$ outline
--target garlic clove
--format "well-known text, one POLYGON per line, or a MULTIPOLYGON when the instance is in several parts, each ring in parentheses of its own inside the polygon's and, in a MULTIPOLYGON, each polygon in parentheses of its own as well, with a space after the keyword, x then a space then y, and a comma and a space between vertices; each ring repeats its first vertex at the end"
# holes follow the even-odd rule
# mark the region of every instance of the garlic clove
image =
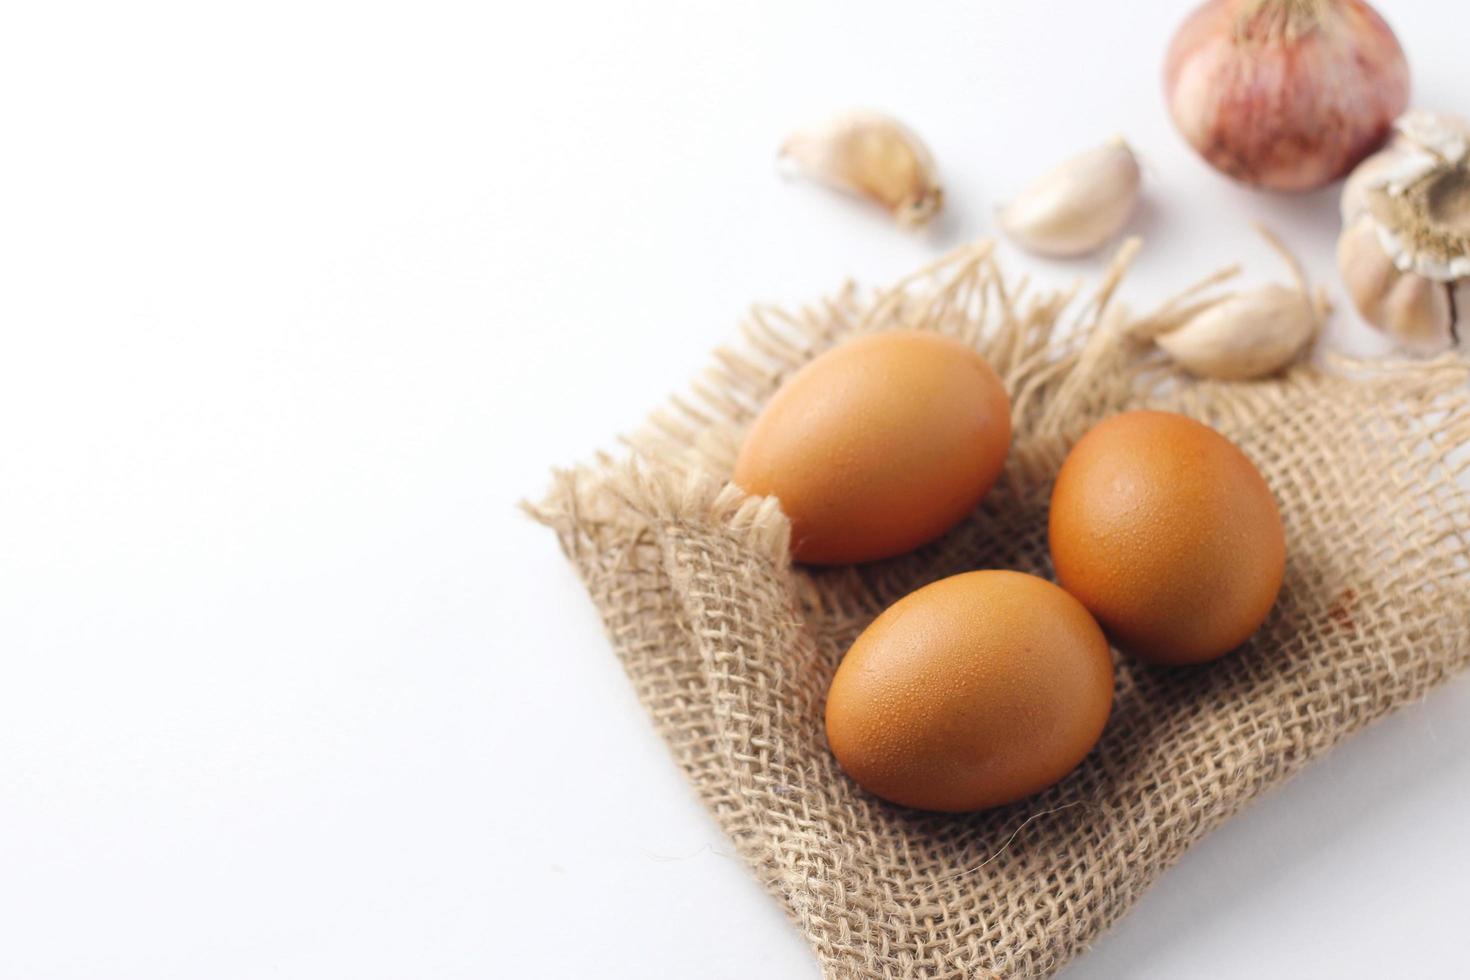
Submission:
POLYGON ((1116 139, 1069 159, 1034 182, 1000 212, 1001 228, 1023 248, 1045 255, 1063 257, 1082 255, 1097 249, 1121 231, 1136 206, 1142 176, 1134 153, 1122 139, 1116 139))
POLYGON ((1349 296, 1360 313, 1372 323, 1382 318, 1383 300, 1401 274, 1379 240, 1376 224, 1370 216, 1365 215, 1344 228, 1337 245, 1337 259, 1339 271, 1349 296))
POLYGON ((1196 299, 1201 293, 1238 273, 1237 266, 1217 272, 1151 316, 1135 322, 1128 332, 1140 339, 1150 339, 1174 361, 1195 375, 1222 380, 1246 380, 1268 376, 1286 367, 1310 345, 1330 308, 1322 291, 1313 296, 1300 263, 1280 239, 1259 223, 1256 228, 1287 264, 1295 287, 1272 284, 1215 298, 1196 299))
POLYGON ((1409 272, 1400 276, 1384 295, 1380 310, 1382 329, 1406 348, 1417 353, 1432 354, 1446 350, 1454 344, 1454 313, 1451 300, 1451 289, 1446 285, 1409 272))
POLYGON ((1318 321, 1317 312, 1302 292, 1276 283, 1236 294, 1207 309, 1174 330, 1155 338, 1156 344, 1185 369, 1199 376, 1224 380, 1246 380, 1267 376, 1287 366, 1316 334, 1318 321))
POLYGON ((941 209, 943 196, 931 154, 915 133, 893 118, 871 111, 851 111, 816 127, 793 134, 780 149, 779 161, 784 169, 840 191, 871 200, 887 209, 903 226, 919 226, 928 222, 941 209))

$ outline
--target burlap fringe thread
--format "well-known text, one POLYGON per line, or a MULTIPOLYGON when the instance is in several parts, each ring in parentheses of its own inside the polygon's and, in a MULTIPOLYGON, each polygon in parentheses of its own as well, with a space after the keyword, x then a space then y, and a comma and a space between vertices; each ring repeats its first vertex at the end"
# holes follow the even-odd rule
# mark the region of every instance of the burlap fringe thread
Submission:
POLYGON ((1042 977, 1055 973, 1128 909, 1157 876, 1211 829, 1353 731, 1417 699, 1470 662, 1470 500, 1458 481, 1470 463, 1470 370, 1463 360, 1296 370, 1255 384, 1181 379, 1126 338, 1112 295, 1127 262, 1123 255, 1092 300, 1076 310, 1071 292, 1026 299, 1024 285, 1009 289, 983 243, 869 298, 852 287, 797 315, 758 307, 744 326, 741 348, 719 350, 708 374, 628 441, 630 455, 557 474, 553 491, 531 513, 553 528, 586 584, 636 690, 696 791, 756 873, 804 932, 829 978, 1042 977), (1050 575, 1044 527, 1050 482, 1070 444, 1094 422, 1117 411, 1145 405, 1184 412, 1216 427, 1254 458, 1278 497, 1287 529, 1289 557, 1282 599, 1252 644, 1208 668, 1169 670, 1119 662, 1115 710, 1100 744, 1076 772, 1036 799, 963 818, 906 811, 869 797, 842 775, 825 746, 821 708, 831 672, 853 638, 888 603, 925 583, 964 570, 997 566, 1050 575), (939 330, 973 344, 1004 378, 1013 399, 1015 439, 1005 476, 971 519, 935 544, 887 563, 825 571, 790 566, 785 520, 773 500, 747 498, 726 482, 742 432, 784 378, 823 350, 856 333, 900 327, 939 330))

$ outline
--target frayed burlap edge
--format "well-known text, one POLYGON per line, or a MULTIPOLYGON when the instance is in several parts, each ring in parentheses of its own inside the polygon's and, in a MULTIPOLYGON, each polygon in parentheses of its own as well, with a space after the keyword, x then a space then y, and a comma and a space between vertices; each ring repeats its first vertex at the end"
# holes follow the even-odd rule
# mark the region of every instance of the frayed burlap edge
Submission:
POLYGON ((758 307, 743 326, 741 347, 720 350, 706 375, 628 440, 628 454, 556 474, 553 490, 530 512, 552 528, 589 589, 627 672, 682 769, 741 853, 807 936, 829 977, 1049 976, 1081 951, 1199 837, 1354 730, 1413 700, 1470 663, 1470 502, 1458 482, 1470 461, 1470 371, 1462 360, 1295 369, 1279 379, 1244 384, 1186 381, 1127 338, 1126 315, 1111 300, 1132 250, 1125 251, 1091 299, 1079 304, 1073 291, 1027 299, 1024 283, 1008 287, 983 242, 868 298, 852 287, 795 314, 758 307), (869 798, 844 778, 827 753, 819 719, 827 681, 846 644, 886 604, 928 581, 972 567, 1010 567, 1049 575, 1043 524, 1050 481, 1070 444, 1100 417, 1141 404, 1186 412, 1215 426, 1252 454, 1281 501, 1291 555, 1282 602, 1255 642, 1211 668, 1174 672, 1120 662, 1116 707, 1103 741, 1076 774, 1031 801, 965 818, 915 814, 869 798), (726 481, 744 428, 786 376, 828 347, 863 331, 899 328, 935 329, 973 344, 1000 373, 1012 398, 1016 439, 1004 477, 974 518, 936 544, 892 562, 817 572, 790 567, 785 520, 774 500, 747 497, 726 481))

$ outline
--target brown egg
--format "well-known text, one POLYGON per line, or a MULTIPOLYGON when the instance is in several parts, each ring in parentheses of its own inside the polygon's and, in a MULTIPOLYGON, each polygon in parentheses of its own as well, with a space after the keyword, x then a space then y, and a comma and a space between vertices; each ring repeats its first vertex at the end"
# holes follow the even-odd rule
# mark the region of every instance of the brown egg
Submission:
POLYGON ((1072 449, 1059 473, 1050 502, 1050 549, 1059 582, 1086 606, 1120 647, 1144 660, 1165 664, 1192 664, 1216 659, 1245 642, 1264 621, 1278 594, 1284 573, 1285 548, 1283 524, 1269 488, 1253 464, 1236 446, 1209 427, 1179 414, 1136 410, 1112 417, 1092 428, 1072 449))
POLYGON ((828 351, 798 371, 778 390, 746 436, 734 470, 734 482, 751 494, 776 496, 792 524, 792 552, 799 562, 830 564, 868 561, 903 553, 940 536, 973 510, 1001 472, 1010 443, 1009 403, 999 378, 979 354, 961 342, 931 332, 893 330, 862 337, 828 351))
POLYGON ((1083 759, 1099 738, 1111 709, 1114 675, 1107 642, 1096 622, 1074 598, 1049 581, 1017 572, 990 570, 955 575, 919 589, 890 606, 859 636, 837 669, 827 697, 826 726, 829 743, 841 767, 865 789, 891 802, 924 809, 957 812, 997 806, 1032 795, 1061 779, 1083 759))

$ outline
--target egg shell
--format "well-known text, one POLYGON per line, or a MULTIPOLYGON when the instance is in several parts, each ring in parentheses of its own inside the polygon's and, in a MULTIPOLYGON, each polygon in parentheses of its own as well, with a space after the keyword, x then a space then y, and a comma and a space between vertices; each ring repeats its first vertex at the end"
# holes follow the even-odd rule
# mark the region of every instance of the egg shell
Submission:
POLYGON ((1052 785, 1072 770, 1095 745, 1110 713, 1113 693, 1113 665, 1103 631, 1077 600, 1047 580, 1017 572, 985 569, 953 576, 920 588, 892 605, 873 621, 848 650, 831 683, 825 712, 828 741, 840 765, 863 789, 894 803, 928 810, 962 812, 1012 803, 1052 785))
POLYGON ((834 564, 869 561, 904 553, 940 536, 973 511, 1003 469, 1011 438, 1009 401, 999 377, 976 351, 959 341, 930 331, 884 331, 847 342, 817 357, 791 377, 771 399, 745 438, 734 471, 734 482, 751 494, 776 496, 792 527, 792 557, 805 563, 834 564))
POLYGON ((1179 414, 1135 410, 1108 418, 1091 429, 1071 450, 1059 472, 1051 498, 1049 522, 1050 549, 1058 581, 1088 608, 1118 646, 1143 660, 1164 664, 1195 664, 1218 658, 1244 643, 1262 624, 1276 600, 1284 575, 1285 537, 1277 505, 1264 478, 1245 454, 1212 428, 1179 414))

